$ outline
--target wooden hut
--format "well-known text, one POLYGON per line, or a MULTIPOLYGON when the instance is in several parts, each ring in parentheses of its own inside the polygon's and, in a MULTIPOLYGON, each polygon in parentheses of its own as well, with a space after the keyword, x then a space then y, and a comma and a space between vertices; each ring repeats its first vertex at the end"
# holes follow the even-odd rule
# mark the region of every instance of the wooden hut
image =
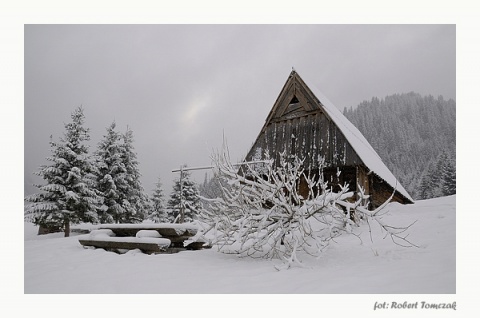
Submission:
MULTIPOLYGON (((413 199, 396 179, 358 129, 350 123, 336 107, 312 85, 308 85, 293 69, 273 106, 257 138, 244 160, 248 161, 263 160, 267 155, 278 164, 280 155, 283 151, 286 155, 295 155, 304 159, 304 166, 307 171, 318 175, 323 174, 324 179, 333 185, 347 183, 351 191, 358 191, 358 185, 362 186, 370 197, 370 207, 375 208, 384 202, 395 192, 393 200, 402 204, 413 203, 413 199), (319 158, 324 158, 323 171, 319 171, 319 158)), ((300 180, 299 185, 299 191, 309 191, 300 180)))

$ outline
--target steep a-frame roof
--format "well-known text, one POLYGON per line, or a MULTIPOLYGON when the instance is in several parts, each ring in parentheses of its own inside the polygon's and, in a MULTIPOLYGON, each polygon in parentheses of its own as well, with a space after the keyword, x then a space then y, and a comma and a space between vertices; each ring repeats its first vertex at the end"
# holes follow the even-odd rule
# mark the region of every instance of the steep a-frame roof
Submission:
POLYGON ((362 134, 319 90, 312 82, 308 82, 301 78, 299 74, 293 69, 289 77, 267 118, 264 126, 257 139, 258 140, 269 124, 273 122, 310 114, 321 111, 336 125, 365 166, 406 198, 412 202, 414 201, 396 178, 386 166, 376 152, 362 134), (291 102, 292 99, 298 99, 298 103, 295 101, 291 102))

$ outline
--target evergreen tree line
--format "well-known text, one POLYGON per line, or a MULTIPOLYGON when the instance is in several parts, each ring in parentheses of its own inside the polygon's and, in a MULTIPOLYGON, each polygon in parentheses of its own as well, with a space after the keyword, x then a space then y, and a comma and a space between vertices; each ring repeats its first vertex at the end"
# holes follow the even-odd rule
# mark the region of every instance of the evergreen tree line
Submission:
POLYGON ((453 99, 446 100, 442 97, 424 96, 412 92, 403 94, 396 94, 380 99, 375 97, 368 101, 361 102, 356 108, 344 109, 344 114, 362 133, 379 155, 387 166, 411 195, 415 199, 424 199, 447 195, 456 194, 456 103, 453 99))
POLYGON ((127 127, 126 133, 119 133, 114 122, 106 129, 106 133, 98 144, 97 150, 91 154, 87 143, 90 139, 89 129, 84 127, 85 119, 82 107, 78 107, 71 114, 72 121, 65 125, 64 135, 57 142, 50 137, 51 156, 46 158, 51 164, 42 166, 35 174, 43 178, 46 184, 33 185, 41 191, 25 197, 25 219, 49 231, 64 230, 67 237, 70 231, 70 224, 77 224, 82 222, 93 223, 138 223, 148 219, 157 222, 170 222, 177 219, 181 205, 185 213, 185 221, 193 220, 200 206, 197 187, 186 172, 182 175, 182 194, 180 195, 180 180, 176 181, 169 201, 166 205, 160 180, 159 179, 151 197, 146 194, 140 180, 141 175, 138 167, 139 163, 133 146, 133 131, 127 127))

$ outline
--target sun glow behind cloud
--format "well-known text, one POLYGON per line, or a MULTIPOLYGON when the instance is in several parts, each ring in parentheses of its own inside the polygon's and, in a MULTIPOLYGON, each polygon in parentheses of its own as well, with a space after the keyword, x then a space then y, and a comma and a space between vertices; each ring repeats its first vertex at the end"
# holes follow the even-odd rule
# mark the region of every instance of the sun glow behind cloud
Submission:
POLYGON ((196 95, 192 98, 188 104, 185 111, 181 114, 180 123, 184 130, 184 136, 186 140, 193 135, 198 133, 202 126, 202 122, 203 122, 209 117, 208 110, 211 103, 211 99, 206 93, 201 95, 196 95))

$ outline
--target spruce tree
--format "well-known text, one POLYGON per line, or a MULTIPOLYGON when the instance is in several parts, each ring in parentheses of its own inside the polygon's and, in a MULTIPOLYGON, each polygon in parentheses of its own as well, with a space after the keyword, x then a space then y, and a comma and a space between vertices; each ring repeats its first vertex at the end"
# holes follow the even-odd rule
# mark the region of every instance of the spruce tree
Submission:
POLYGON ((448 153, 442 152, 437 158, 436 160, 431 162, 428 170, 422 178, 419 190, 420 198, 425 199, 433 198, 448 195, 456 194, 456 173, 455 160, 450 157, 448 153))
POLYGON ((434 171, 432 175, 432 179, 433 189, 432 187, 430 198, 441 197, 443 194, 443 190, 444 170, 444 166, 447 160, 448 155, 444 152, 442 152, 438 157, 436 162, 434 171))
POLYGON ((439 182, 438 174, 436 170, 436 166, 433 162, 429 164, 429 168, 427 170, 424 174, 421 180, 418 194, 420 199, 424 199, 433 198, 435 190, 438 186, 439 182))
POLYGON ((148 218, 156 223, 168 222, 168 216, 165 205, 165 199, 162 186, 161 180, 159 177, 158 180, 155 184, 155 188, 152 195, 151 200, 151 211, 148 218))
POLYGON ((188 222, 197 219, 197 215, 200 213, 201 207, 197 185, 194 181, 190 179, 190 173, 187 171, 181 171, 179 178, 174 182, 173 189, 168 202, 169 214, 169 220, 173 222, 188 222), (183 206, 183 221, 181 212, 183 206))
POLYGON ((141 175, 138 166, 137 156, 134 150, 133 141, 133 131, 127 127, 126 133, 122 136, 123 142, 121 146, 122 153, 121 157, 125 170, 125 182, 121 183, 120 191, 123 198, 122 204, 124 209, 124 212, 120 220, 121 223, 137 223, 143 221, 148 212, 149 200, 148 196, 145 193, 140 180, 141 175))
POLYGON ((450 157, 447 157, 445 164, 443 166, 442 178, 443 180, 442 187, 443 195, 451 195, 456 194, 456 165, 455 160, 450 157))
POLYGON ((46 159, 53 164, 42 166, 36 174, 40 176, 46 181, 46 185, 35 185, 41 192, 24 198, 30 204, 26 206, 25 214, 26 218, 42 228, 63 229, 67 237, 70 233, 70 223, 76 224, 80 222, 98 222, 97 208, 100 201, 95 192, 95 180, 92 173, 93 169, 88 153, 89 148, 85 143, 90 140, 89 130, 83 126, 85 119, 82 107, 78 107, 71 115, 72 122, 65 125, 65 134, 58 142, 54 142, 51 137, 50 144, 52 155, 46 159))
POLYGON ((99 144, 95 154, 96 164, 97 190, 104 200, 101 209, 100 219, 101 223, 120 223, 125 210, 123 206, 123 195, 121 190, 127 187, 125 178, 126 174, 126 169, 122 159, 123 153, 122 147, 120 143, 121 139, 121 135, 115 130, 116 126, 114 121, 107 129, 107 133, 103 137, 99 144))

